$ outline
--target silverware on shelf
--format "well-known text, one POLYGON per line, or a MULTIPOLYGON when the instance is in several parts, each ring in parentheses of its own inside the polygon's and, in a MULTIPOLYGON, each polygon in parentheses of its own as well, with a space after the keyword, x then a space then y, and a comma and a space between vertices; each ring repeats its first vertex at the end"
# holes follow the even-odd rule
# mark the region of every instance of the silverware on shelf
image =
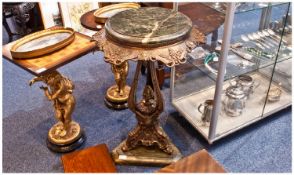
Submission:
POLYGON ((266 40, 266 39, 256 32, 257 33, 252 33, 252 35, 256 40, 260 41, 266 45, 266 47, 267 45, 269 49, 272 49, 276 47, 271 43, 267 41, 266 40))
POLYGON ((270 37, 268 36, 270 36, 269 33, 265 32, 269 35, 266 35, 263 31, 259 31, 255 33, 260 36, 260 37, 264 39, 264 42, 270 42, 272 47, 276 48, 277 46, 278 48, 278 44, 279 45, 277 41, 270 37))
POLYGON ((261 44, 254 42, 252 42, 247 36, 243 35, 241 35, 241 40, 243 40, 245 42, 249 42, 253 44, 263 50, 266 48, 261 45, 261 44))
POLYGON ((258 41, 260 40, 256 38, 253 34, 254 33, 250 34, 247 34, 248 39, 253 41, 256 42, 263 46, 264 48, 265 50, 265 48, 270 49, 270 47, 266 44, 264 42, 258 41))

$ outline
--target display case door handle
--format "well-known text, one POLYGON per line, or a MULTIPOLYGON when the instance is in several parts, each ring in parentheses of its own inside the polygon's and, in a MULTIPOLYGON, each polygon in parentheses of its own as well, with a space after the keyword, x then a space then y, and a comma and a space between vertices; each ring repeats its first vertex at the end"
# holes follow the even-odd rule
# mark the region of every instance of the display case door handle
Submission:
POLYGON ((204 112, 200 110, 201 107, 205 105, 201 104, 198 106, 198 110, 202 115, 203 113, 204 112))

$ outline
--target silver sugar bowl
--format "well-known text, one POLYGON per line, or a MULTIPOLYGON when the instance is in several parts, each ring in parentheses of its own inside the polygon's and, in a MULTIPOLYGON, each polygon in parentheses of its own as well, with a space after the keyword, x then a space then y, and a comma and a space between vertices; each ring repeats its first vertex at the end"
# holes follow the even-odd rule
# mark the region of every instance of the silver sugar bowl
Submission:
POLYGON ((225 93, 226 95, 224 101, 223 100, 224 109, 227 115, 234 117, 239 116, 241 115, 243 110, 245 106, 245 102, 247 98, 247 93, 245 92, 244 91, 242 87, 237 85, 238 86, 231 86, 226 89, 225 93))

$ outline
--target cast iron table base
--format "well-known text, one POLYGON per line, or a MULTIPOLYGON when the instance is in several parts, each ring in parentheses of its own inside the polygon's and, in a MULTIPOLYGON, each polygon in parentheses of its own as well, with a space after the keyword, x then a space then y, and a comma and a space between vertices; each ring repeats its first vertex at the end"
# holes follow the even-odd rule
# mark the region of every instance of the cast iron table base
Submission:
POLYGON ((138 61, 136 70, 128 101, 129 107, 130 110, 135 113, 138 121, 137 125, 128 135, 127 139, 125 140, 117 147, 112 151, 112 155, 116 163, 142 164, 159 165, 164 165, 169 164, 178 160, 182 157, 180 151, 171 142, 169 138, 165 133, 163 129, 160 127, 158 119, 161 112, 163 112, 163 98, 159 86, 157 79, 154 62, 150 61, 145 61, 147 67, 146 84, 144 88, 142 100, 136 103, 136 94, 139 77, 141 68, 144 61, 138 61))

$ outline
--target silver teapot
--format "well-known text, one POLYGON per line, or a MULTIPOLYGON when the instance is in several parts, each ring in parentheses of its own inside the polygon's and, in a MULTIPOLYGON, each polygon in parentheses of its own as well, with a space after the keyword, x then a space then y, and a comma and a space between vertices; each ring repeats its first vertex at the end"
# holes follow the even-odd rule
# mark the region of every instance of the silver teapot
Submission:
POLYGON ((231 86, 241 86, 244 92, 245 92, 248 100, 249 97, 251 93, 252 95, 254 91, 258 86, 259 88, 260 82, 259 80, 254 80, 251 76, 247 75, 240 75, 234 79, 230 81, 229 82, 231 86))
POLYGON ((225 91, 226 96, 223 102, 224 107, 224 111, 225 111, 227 115, 234 117, 241 115, 243 110, 245 106, 245 102, 247 98, 247 92, 244 91, 242 86, 240 86, 236 85, 238 86, 229 86, 225 91))

